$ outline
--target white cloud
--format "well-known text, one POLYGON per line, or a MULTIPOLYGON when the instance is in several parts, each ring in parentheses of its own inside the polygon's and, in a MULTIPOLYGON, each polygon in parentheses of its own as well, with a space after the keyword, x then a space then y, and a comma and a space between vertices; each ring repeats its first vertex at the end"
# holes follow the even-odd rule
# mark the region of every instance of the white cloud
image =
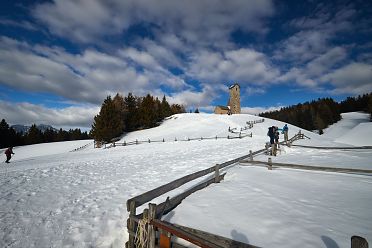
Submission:
POLYGON ((158 90, 161 85, 173 89, 181 90, 189 87, 182 78, 175 76, 165 68, 149 53, 132 48, 128 48, 117 51, 116 55, 112 55, 94 50, 86 50, 79 54, 71 54, 61 48, 55 47, 51 48, 38 45, 33 46, 26 43, 4 37, 0 37, 0 82, 13 88, 35 92, 45 92, 61 96, 65 98, 81 102, 88 102, 98 104, 109 94, 132 92, 137 95, 144 95, 158 90), (138 70, 139 66, 143 69, 138 70))
POLYGON ((257 84, 262 84, 269 83, 279 75, 279 71, 275 67, 271 66, 269 61, 263 53, 260 53, 251 49, 239 49, 235 50, 230 50, 222 52, 214 52, 205 50, 194 53, 190 61, 190 67, 187 72, 191 76, 201 80, 215 82, 232 81, 236 81, 242 84, 246 84, 250 83, 257 84))
POLYGON ((274 106, 272 107, 242 107, 241 109, 241 113, 256 115, 257 115, 264 112, 273 111, 278 110, 284 106, 274 106))
POLYGON ((315 9, 315 13, 310 13, 306 16, 291 20, 288 26, 297 30, 292 36, 279 43, 278 47, 274 54, 275 59, 292 62, 296 64, 301 64, 309 61, 325 53, 331 49, 333 40, 336 40, 336 35, 340 33, 352 31, 353 25, 353 17, 355 16, 356 12, 352 5, 336 5, 330 4, 326 5, 320 4, 315 9))
POLYGON ((335 70, 323 76, 321 79, 324 82, 330 82, 335 88, 332 92, 337 94, 344 93, 362 94, 372 92, 372 64, 356 63, 352 63, 345 66, 335 70))
POLYGON ((235 0, 231 1, 217 0, 213 1, 207 0, 191 1, 155 0, 128 0, 124 1, 118 0, 53 0, 55 1, 37 4, 33 10, 33 14, 36 19, 48 26, 50 32, 66 38, 86 43, 106 35, 117 35, 128 29, 130 25, 146 23, 154 24, 169 33, 176 33, 190 42, 219 42, 228 40, 228 34, 236 28, 251 32, 262 33, 267 31, 264 18, 270 16, 274 13, 274 6, 272 0, 235 0))
POLYGON ((302 67, 293 67, 287 72, 281 75, 278 79, 281 82, 294 82, 301 86, 302 86, 314 89, 318 89, 321 82, 319 78, 329 71, 333 68, 337 67, 340 63, 344 61, 347 56, 346 49, 341 47, 334 47, 325 53, 318 56, 306 64, 302 67))
POLYGON ((65 127, 77 128, 78 127, 86 128, 90 128, 92 124, 94 116, 99 113, 99 107, 95 106, 76 106, 59 109, 49 108, 45 107, 41 105, 37 105, 25 102, 15 104, 10 102, 0 101, 0 116, 5 119, 8 123, 13 124, 24 124, 28 125, 35 124, 47 124, 51 125, 56 128, 65 127))
POLYGON ((173 94, 166 98, 172 103, 176 103, 184 105, 186 108, 189 107, 208 107, 211 101, 217 97, 218 97, 218 91, 222 89, 227 87, 223 85, 212 85, 204 84, 202 85, 202 89, 201 91, 197 91, 187 90, 173 94))

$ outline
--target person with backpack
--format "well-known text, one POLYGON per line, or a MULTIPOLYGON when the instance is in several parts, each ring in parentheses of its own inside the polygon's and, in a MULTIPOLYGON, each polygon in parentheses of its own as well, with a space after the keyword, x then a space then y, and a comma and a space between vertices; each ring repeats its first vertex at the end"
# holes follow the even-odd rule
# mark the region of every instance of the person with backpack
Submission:
POLYGON ((273 127, 269 127, 267 135, 270 137, 270 144, 272 148, 271 151, 271 155, 275 154, 274 153, 275 139, 275 126, 271 126, 273 127))
POLYGON ((279 134, 280 136, 278 129, 279 128, 276 128, 275 135, 274 134, 275 147, 274 152, 274 156, 276 156, 278 148, 280 148, 279 139, 279 134))
POLYGON ((284 140, 287 144, 288 140, 288 127, 286 123, 282 129, 282 133, 284 134, 284 140))
POLYGON ((11 155, 14 154, 15 154, 12 149, 13 149, 13 147, 9 147, 9 148, 5 150, 5 152, 7 159, 6 158, 6 163, 10 163, 9 162, 11 158, 11 155))

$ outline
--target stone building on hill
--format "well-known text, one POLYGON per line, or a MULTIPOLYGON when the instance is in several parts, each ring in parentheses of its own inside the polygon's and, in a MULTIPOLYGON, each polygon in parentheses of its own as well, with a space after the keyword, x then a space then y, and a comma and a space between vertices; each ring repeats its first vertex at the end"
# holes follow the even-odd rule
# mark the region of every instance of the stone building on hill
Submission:
POLYGON ((227 106, 216 106, 214 112, 216 114, 239 114, 241 113, 240 98, 240 85, 236 83, 229 87, 229 98, 227 106))

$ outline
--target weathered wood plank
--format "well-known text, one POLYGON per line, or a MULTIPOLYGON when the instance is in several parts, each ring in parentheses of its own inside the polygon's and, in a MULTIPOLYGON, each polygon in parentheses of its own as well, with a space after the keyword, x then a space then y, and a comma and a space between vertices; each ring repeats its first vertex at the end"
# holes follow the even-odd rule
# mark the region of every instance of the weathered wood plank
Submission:
POLYGON ((329 150, 338 149, 346 150, 363 149, 372 149, 372 146, 365 146, 349 147, 351 146, 345 147, 330 147, 318 146, 314 146, 298 145, 293 145, 291 146, 298 147, 306 148, 321 149, 325 149, 329 150))
POLYGON ((163 221, 157 220, 150 223, 159 228, 167 231, 178 237, 188 241, 200 247, 213 248, 226 248, 230 247, 245 248, 258 248, 258 247, 229 239, 224 237, 212 234, 199 230, 170 223, 163 221))
POLYGON ((241 242, 224 237, 206 232, 204 231, 191 228, 172 223, 172 225, 173 225, 198 237, 207 239, 209 241, 222 247, 228 248, 232 247, 241 248, 259 248, 256 246, 252 245, 241 242))
MULTIPOLYGON (((290 168, 297 169, 309 170, 326 171, 332 172, 351 173, 372 173, 372 170, 364 169, 344 168, 330 167, 320 166, 316 166, 304 165, 294 164, 282 163, 272 162, 272 165, 278 167, 290 168)), ((267 166, 268 162, 260 161, 246 161, 242 160, 244 161, 240 161, 240 163, 253 164, 263 164, 267 166)))
POLYGON ((196 236, 191 234, 188 232, 176 227, 170 223, 163 221, 162 221, 155 219, 150 222, 150 223, 158 228, 166 231, 178 237, 188 241, 200 247, 205 248, 221 248, 221 246, 219 246, 205 239, 196 236))
POLYGON ((129 207, 131 202, 135 202, 135 206, 137 207, 142 205, 145 203, 150 201, 155 198, 181 186, 186 183, 215 171, 215 166, 190 174, 178 179, 166 184, 149 191, 137 196, 132 198, 127 201, 127 209, 129 212, 129 207))
MULTIPOLYGON (((214 177, 210 179, 197 185, 178 195, 160 204, 158 204, 156 211, 156 216, 157 218, 161 218, 160 214, 161 215, 167 214, 169 212, 179 205, 185 198, 193 193, 206 187, 215 182, 215 178, 214 177)), ((223 180, 226 173, 220 175, 218 180, 220 181, 223 180)))
POLYGON ((352 236, 351 239, 351 248, 368 248, 368 243, 366 239, 362 237, 358 236, 352 236))

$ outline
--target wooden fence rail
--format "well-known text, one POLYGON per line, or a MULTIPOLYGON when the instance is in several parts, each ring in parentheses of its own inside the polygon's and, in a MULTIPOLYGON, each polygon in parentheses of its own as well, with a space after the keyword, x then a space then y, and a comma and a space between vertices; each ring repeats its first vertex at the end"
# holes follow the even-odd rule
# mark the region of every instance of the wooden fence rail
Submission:
POLYGON ((90 142, 89 143, 82 146, 74 149, 69 152, 74 152, 82 150, 89 146, 89 145, 94 144, 94 141, 90 142))
POLYGON ((324 171, 329 172, 350 173, 363 173, 372 174, 372 170, 366 169, 345 168, 335 167, 318 166, 308 165, 293 164, 287 163, 270 162, 270 161, 266 162, 262 161, 247 161, 243 160, 239 162, 242 164, 259 164, 279 167, 297 169, 305 170, 309 170, 324 171))
POLYGON ((171 142, 175 142, 179 141, 184 142, 182 141, 208 140, 227 139, 240 139, 253 136, 252 131, 251 133, 245 134, 240 133, 239 136, 224 136, 204 137, 191 138, 183 139, 179 139, 175 138, 174 140, 165 140, 164 138, 161 140, 153 140, 149 139, 145 140, 137 140, 128 142, 124 141, 125 142, 120 142, 106 143, 105 146, 106 150, 108 148, 119 146, 124 146, 137 145, 147 143, 156 143, 171 142))
POLYGON ((336 147, 330 147, 318 146, 314 146, 298 145, 292 145, 295 147, 309 148, 318 149, 334 149, 347 150, 351 150, 358 149, 356 150, 363 149, 372 149, 372 146, 352 146, 336 147))

